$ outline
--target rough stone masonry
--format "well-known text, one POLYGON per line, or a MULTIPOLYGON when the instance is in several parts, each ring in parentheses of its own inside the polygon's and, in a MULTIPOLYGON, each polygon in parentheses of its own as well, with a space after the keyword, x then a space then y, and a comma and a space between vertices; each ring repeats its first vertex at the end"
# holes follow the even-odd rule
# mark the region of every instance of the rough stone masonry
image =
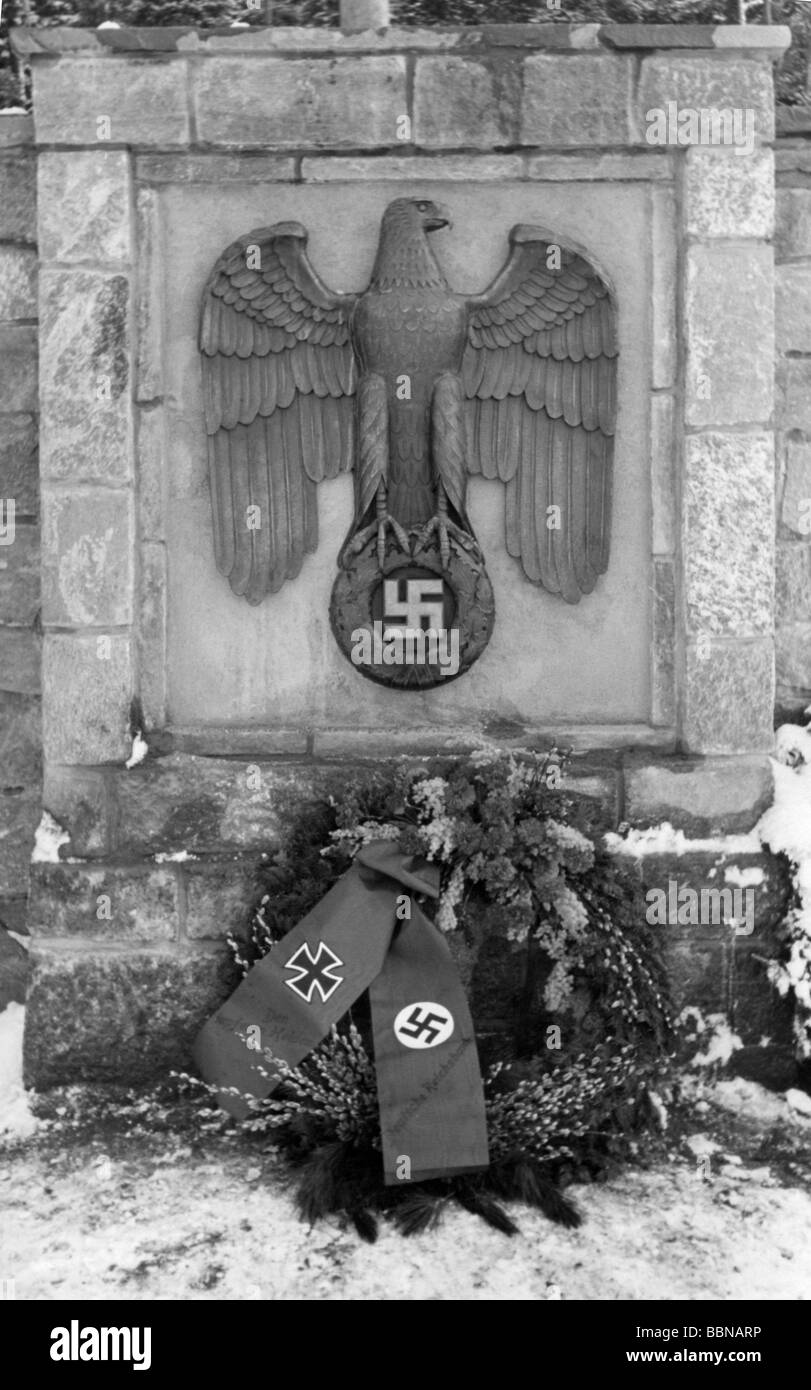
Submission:
POLYGON ((1 496, 16 500, 14 541, 0 550, 3 740, 0 917, 31 934, 33 969, 26 1037, 27 1082, 147 1079, 187 1060, 189 1040, 231 985, 224 938, 243 913, 256 854, 282 842, 290 811, 369 758, 463 750, 484 734, 510 747, 573 743, 572 793, 587 799, 601 828, 671 822, 696 843, 683 855, 640 860, 643 880, 711 887, 725 867, 761 870, 754 935, 742 938, 720 925, 669 942, 679 998, 728 1013, 747 1042, 783 1027, 761 965, 785 906, 785 870, 770 857, 706 841, 749 832, 770 800, 776 647, 781 700, 808 699, 809 549, 806 378, 811 246, 803 135, 778 144, 776 243, 772 64, 789 39, 781 28, 551 25, 425 30, 16 30, 13 42, 33 67, 33 117, 0 117, 1 496), (361 284, 385 202, 413 190, 454 205, 465 235, 444 252, 455 278, 478 292, 502 261, 505 233, 515 221, 539 222, 593 259, 617 295, 621 354, 614 557, 591 618, 525 586, 499 540, 500 517, 484 480, 470 494, 476 529, 491 556, 501 629, 474 673, 439 694, 406 697, 393 720, 390 695, 363 683, 329 648, 325 600, 352 493, 341 478, 322 503, 323 559, 312 557, 295 590, 244 614, 213 566, 195 335, 202 282, 223 246, 252 227, 292 217, 310 226, 312 259, 331 283, 361 284), (754 113, 752 148, 650 143, 650 111, 728 109, 754 113), (43 805, 67 834, 55 862, 27 864, 43 805), (130 769, 132 700, 143 713, 149 755, 130 769), (778 413, 775 417, 775 288, 777 292, 778 413))

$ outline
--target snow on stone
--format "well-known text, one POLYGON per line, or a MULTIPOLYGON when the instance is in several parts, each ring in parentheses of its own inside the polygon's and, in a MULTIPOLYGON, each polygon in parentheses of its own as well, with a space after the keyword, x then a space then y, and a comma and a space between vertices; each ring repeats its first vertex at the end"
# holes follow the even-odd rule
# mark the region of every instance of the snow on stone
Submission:
POLYGON ((606 833, 604 839, 607 849, 613 853, 639 858, 647 855, 672 854, 679 856, 693 852, 715 852, 719 854, 743 854, 760 852, 762 847, 756 831, 743 835, 731 835, 707 838, 690 839, 680 830, 675 829, 670 822, 664 822, 659 825, 646 829, 632 829, 623 835, 613 832, 606 833))
POLYGON ((752 887, 762 885, 764 881, 764 873, 761 867, 753 866, 742 869, 736 865, 725 866, 724 875, 725 882, 741 888, 752 887))
POLYGON ((154 855, 154 862, 159 864, 166 863, 182 863, 198 859, 198 856, 186 850, 171 852, 159 852, 154 855))
POLYGON ((133 736, 131 756, 125 761, 125 767, 129 769, 143 762, 148 754, 149 747, 140 730, 133 736))
POLYGON ((791 1088, 786 1093, 786 1100, 791 1109, 805 1116, 811 1117, 811 1095, 796 1088, 791 1088))
POLYGON ((794 869, 793 879, 799 901, 798 907, 790 912, 788 958, 784 961, 773 961, 768 968, 768 976, 782 997, 793 991, 795 1002, 794 1031, 802 1057, 811 1057, 811 730, 795 725, 783 725, 776 733, 776 757, 772 761, 774 777, 774 803, 764 814, 756 828, 763 843, 774 853, 783 852, 792 862, 794 869))
POLYGON ((31 857, 31 863, 60 863, 59 847, 70 842, 70 837, 49 812, 43 811, 39 825, 35 833, 35 842, 31 857))
POLYGON ((22 1083, 23 1034, 25 1010, 23 1005, 11 1001, 0 1015, 0 1145, 3 1140, 28 1138, 38 1128, 39 1122, 30 1112, 27 1095, 22 1083))
POLYGON ((707 1067, 716 1065, 725 1066, 735 1052, 743 1046, 741 1038, 731 1030, 724 1014, 707 1015, 706 1023, 711 1027, 710 1037, 706 1042, 706 1051, 695 1053, 690 1062, 691 1067, 707 1067))

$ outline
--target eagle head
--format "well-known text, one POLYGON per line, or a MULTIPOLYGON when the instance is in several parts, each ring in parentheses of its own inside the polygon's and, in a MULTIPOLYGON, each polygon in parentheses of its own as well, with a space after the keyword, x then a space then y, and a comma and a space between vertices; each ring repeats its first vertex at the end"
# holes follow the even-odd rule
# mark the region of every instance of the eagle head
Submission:
POLYGON ((387 207, 382 220, 377 258, 371 283, 378 286, 400 285, 423 286, 444 286, 446 282, 427 243, 426 234, 452 226, 450 211, 444 206, 429 199, 417 197, 404 197, 393 200, 387 207))
POLYGON ((410 233, 419 230, 429 233, 452 225, 450 211, 443 205, 428 199, 416 197, 414 198, 398 198, 388 205, 383 220, 384 231, 390 228, 410 233))

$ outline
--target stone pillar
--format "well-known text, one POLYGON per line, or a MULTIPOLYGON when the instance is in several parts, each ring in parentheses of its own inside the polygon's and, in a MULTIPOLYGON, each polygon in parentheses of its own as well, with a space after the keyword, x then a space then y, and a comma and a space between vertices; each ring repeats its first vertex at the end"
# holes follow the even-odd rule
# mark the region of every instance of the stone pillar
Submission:
POLYGON ((133 613, 133 460, 130 379, 131 248, 130 159, 127 150, 98 148, 72 152, 44 151, 39 159, 41 374, 41 468, 43 516, 43 600, 45 712, 44 739, 47 763, 89 765, 125 759, 128 749, 128 713, 134 686, 130 636, 133 613))
POLYGON ((675 59, 651 83, 649 106, 667 107, 674 100, 681 109, 728 108, 754 120, 753 148, 691 146, 683 166, 681 315, 684 344, 680 506, 681 601, 679 606, 681 681, 680 733, 686 752, 739 754, 771 747, 774 698, 774 452, 772 431, 774 356, 774 272, 771 239, 774 224, 773 153, 767 146, 774 133, 771 67, 765 62, 695 58, 680 65, 675 59))
POLYGON ((778 454, 778 509, 776 597, 776 655, 778 708, 795 714, 811 702, 811 189, 807 186, 811 163, 811 148, 798 142, 777 151, 777 223, 775 241, 777 362, 776 443, 778 454))
POLYGON ((41 797, 40 642, 35 628, 39 604, 39 492, 37 472, 36 209, 36 178, 30 117, 0 115, 0 1011, 11 997, 22 1000, 25 954, 21 947, 4 933, 3 927, 23 932, 29 856, 39 818, 41 797))

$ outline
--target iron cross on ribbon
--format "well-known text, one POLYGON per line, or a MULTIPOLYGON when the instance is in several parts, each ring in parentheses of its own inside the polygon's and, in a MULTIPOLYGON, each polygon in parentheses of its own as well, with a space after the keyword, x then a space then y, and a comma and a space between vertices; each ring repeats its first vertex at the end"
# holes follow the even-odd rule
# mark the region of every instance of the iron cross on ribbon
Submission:
POLYGON ((193 1051, 203 1077, 218 1088, 220 1107, 240 1118, 250 1111, 245 1095, 264 1099, 280 1084, 271 1057, 295 1067, 318 1046, 365 989, 369 988, 381 1126, 384 1179, 389 1186, 402 1182, 406 1171, 411 1181, 481 1170, 489 1165, 483 1090, 473 1027, 465 993, 444 938, 412 899, 410 920, 398 922, 395 909, 401 890, 437 898, 439 893, 439 868, 403 854, 393 841, 376 841, 360 851, 352 867, 305 918, 253 967, 229 999, 202 1028, 193 1051), (261 1047, 259 1053, 248 1045, 258 1025, 261 1047))

